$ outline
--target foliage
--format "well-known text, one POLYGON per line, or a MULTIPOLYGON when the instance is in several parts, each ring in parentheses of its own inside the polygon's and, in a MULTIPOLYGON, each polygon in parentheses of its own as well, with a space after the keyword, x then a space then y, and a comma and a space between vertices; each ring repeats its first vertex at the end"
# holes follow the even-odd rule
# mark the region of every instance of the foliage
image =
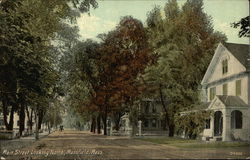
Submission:
POLYGON ((102 37, 103 42, 98 50, 99 53, 97 63, 98 61, 98 68, 100 80, 98 88, 95 97, 93 97, 92 101, 95 105, 100 107, 100 111, 104 114, 104 117, 111 113, 115 113, 123 110, 123 108, 133 104, 134 100, 136 99, 143 89, 143 88, 138 82, 138 77, 143 73, 145 68, 152 63, 153 56, 149 56, 149 51, 146 32, 141 22, 129 16, 127 17, 123 17, 120 22, 116 29, 110 32, 102 37))
POLYGON ((250 16, 248 16, 243 18, 240 20, 240 21, 232 23, 231 26, 235 28, 239 28, 238 27, 240 28, 239 35, 238 33, 239 37, 250 37, 250 16))
POLYGON ((152 57, 149 56, 149 51, 147 43, 147 38, 145 30, 141 22, 131 17, 124 17, 120 22, 116 29, 116 30, 109 32, 104 39, 99 50, 100 54, 100 57, 98 61, 101 80, 100 92, 97 95, 97 103, 103 104, 105 97, 109 97, 107 102, 109 106, 118 106, 123 103, 129 102, 132 98, 139 94, 140 88, 137 83, 137 77, 143 72, 145 67, 150 64, 152 57), (103 94, 106 96, 101 96, 103 94))
POLYGON ((81 118, 78 116, 81 120, 87 121, 91 119, 91 115, 95 115, 95 113, 99 109, 93 108, 89 105, 89 100, 94 93, 95 93, 94 89, 98 83, 98 74, 96 71, 96 56, 97 52, 95 51, 98 46, 96 42, 90 40, 86 40, 88 41, 82 42, 77 41, 71 45, 68 45, 70 53, 65 53, 61 60, 62 67, 60 67, 64 69, 64 74, 63 81, 67 83, 64 87, 64 91, 66 94, 66 98, 65 100, 68 107, 67 110, 70 115, 76 115, 80 114, 81 118))
POLYGON ((123 17, 116 29, 105 35, 99 36, 103 41, 99 44, 91 40, 87 40, 83 42, 76 42, 70 50, 71 54, 66 55, 63 59, 67 59, 64 61, 67 77, 67 95, 70 107, 76 107, 76 111, 87 117, 88 114, 92 115, 92 118, 101 115, 103 119, 104 126, 106 126, 107 115, 117 114, 121 115, 121 113, 125 111, 126 105, 131 104, 137 96, 141 93, 142 89, 138 82, 138 76, 144 71, 145 67, 151 63, 153 57, 148 54, 149 52, 146 33, 141 22, 131 17, 123 17))
POLYGON ((185 133, 185 137, 186 136, 189 138, 194 139, 205 129, 206 121, 206 120, 210 119, 212 112, 210 111, 205 111, 199 110, 201 111, 193 111, 181 114, 177 116, 176 115, 175 123, 178 129, 178 131, 180 134, 185 133))
MULTIPOLYGON (((64 0, 60 1, 54 0, 47 1, 41 0, 24 0, 10 1, 0 1, 0 35, 0 78, 0 88, 1 100, 3 104, 4 119, 7 129, 13 129, 13 114, 18 110, 22 129, 24 125, 24 106, 29 106, 36 109, 36 111, 39 115, 40 123, 49 106, 48 101, 56 97, 60 90, 58 83, 60 76, 58 70, 58 54, 56 54, 57 47, 52 45, 54 39, 60 37, 63 41, 65 38, 58 32, 69 25, 63 25, 63 20, 73 22, 77 15, 79 17, 79 12, 88 11, 90 6, 97 7, 97 3, 93 0, 84 1, 78 0, 64 0), (8 124, 7 119, 8 110, 11 110, 10 118, 8 124), (70 7, 72 3, 75 8, 70 7)), ((20 126, 20 133, 22 130, 20 126)))
POLYGON ((188 108, 191 109, 194 103, 199 103, 199 85, 201 81, 214 52, 215 47, 217 46, 218 42, 225 40, 225 36, 220 33, 214 31, 211 24, 211 18, 203 12, 202 8, 203 4, 202 1, 188 0, 181 9, 179 8, 176 0, 169 0, 164 9, 165 13, 164 17, 162 17, 160 9, 156 8, 148 14, 148 29, 150 47, 154 49, 152 54, 156 54, 158 58, 156 65, 151 66, 147 68, 143 78, 149 87, 147 92, 145 92, 145 96, 155 98, 160 98, 165 112, 167 124, 169 125, 170 136, 173 136, 175 114, 188 108))
POLYGON ((65 110, 63 106, 60 102, 59 100, 55 100, 55 102, 49 104, 49 106, 45 115, 43 119, 43 123, 48 124, 49 122, 50 126, 51 127, 56 127, 62 123, 62 118, 64 113, 65 115, 65 110))

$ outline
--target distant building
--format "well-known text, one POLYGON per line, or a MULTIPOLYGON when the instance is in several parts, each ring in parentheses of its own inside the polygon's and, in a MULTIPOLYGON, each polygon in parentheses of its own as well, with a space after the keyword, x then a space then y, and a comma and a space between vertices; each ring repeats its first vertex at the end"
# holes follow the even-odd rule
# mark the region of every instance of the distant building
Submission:
MULTIPOLYGON (((14 130, 17 134, 19 131, 19 116, 18 112, 16 112, 14 113, 13 122, 13 132, 14 130)), ((2 113, 0 113, 0 130, 5 130, 4 117, 2 113)), ((28 117, 26 113, 25 114, 25 128, 23 133, 26 134, 28 133, 29 125, 28 121, 28 117)), ((32 125, 34 131, 35 127, 34 129, 35 126, 35 117, 33 114, 33 123, 32 125)), ((9 115, 7 115, 8 123, 9 121, 9 115)), ((31 130, 30 132, 32 132, 31 130)))
POLYGON ((204 140, 220 140, 224 141, 241 140, 250 140, 250 71, 250 65, 247 59, 250 58, 249 53, 249 45, 242 44, 226 43, 220 43, 217 48, 208 68, 201 83, 202 89, 203 101, 206 102, 203 109, 208 110, 214 111, 214 113, 208 121, 205 129, 202 135, 204 140))
MULTIPOLYGON (((143 99, 140 108, 140 117, 142 121, 142 134, 167 134, 167 131, 163 129, 165 124, 163 120, 164 119, 163 112, 164 112, 163 109, 162 105, 160 101, 155 99, 143 99)), ((166 126, 165 129, 167 128, 166 126)))
MULTIPOLYGON (((141 120, 141 134, 144 135, 167 135, 167 130, 164 130, 164 123, 162 119, 163 119, 163 109, 161 103, 160 105, 160 101, 153 99, 143 99, 140 106, 138 106, 138 110, 139 114, 138 121, 141 120)), ((127 135, 131 134, 132 130, 132 126, 129 120, 129 113, 126 113, 121 119, 121 125, 120 132, 125 133, 123 134, 127 135)), ((136 133, 138 134, 139 128, 137 127, 136 133)))
POLYGON ((5 126, 4 125, 4 121, 2 113, 0 113, 0 130, 3 130, 5 126))

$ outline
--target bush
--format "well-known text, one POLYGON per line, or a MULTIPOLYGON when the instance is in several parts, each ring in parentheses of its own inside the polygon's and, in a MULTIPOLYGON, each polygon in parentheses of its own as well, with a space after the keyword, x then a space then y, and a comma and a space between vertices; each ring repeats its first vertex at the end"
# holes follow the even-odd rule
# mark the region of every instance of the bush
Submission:
POLYGON ((177 129, 177 133, 179 134, 184 132, 186 137, 190 138, 191 139, 196 139, 199 134, 204 130, 206 122, 206 120, 210 118, 211 114, 211 111, 193 111, 195 112, 191 112, 185 113, 181 115, 176 116, 175 121, 175 122, 177 129))

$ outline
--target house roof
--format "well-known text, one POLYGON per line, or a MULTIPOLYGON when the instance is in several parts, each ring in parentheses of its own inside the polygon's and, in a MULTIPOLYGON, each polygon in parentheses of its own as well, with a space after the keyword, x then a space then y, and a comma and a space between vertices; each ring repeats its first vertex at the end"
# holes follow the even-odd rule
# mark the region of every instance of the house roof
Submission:
POLYGON ((249 45, 245 44, 228 43, 226 43, 225 41, 223 44, 234 56, 238 61, 246 67, 247 66, 246 62, 247 56, 249 52, 249 45))
POLYGON ((218 61, 220 57, 221 49, 222 48, 226 48, 239 62, 240 63, 246 68, 247 68, 247 58, 248 54, 250 51, 249 45, 245 44, 239 44, 233 43, 221 42, 219 44, 211 61, 203 78, 201 83, 202 85, 207 83, 207 81, 213 72, 214 67, 218 61))
POLYGON ((195 106, 189 110, 181 112, 181 113, 186 114, 186 113, 190 113, 202 110, 206 110, 209 106, 211 103, 212 102, 206 102, 199 104, 195 106))
POLYGON ((248 107, 250 106, 246 104, 242 99, 237 96, 233 96, 221 95, 216 96, 222 101, 222 104, 223 102, 225 106, 239 106, 244 107, 242 106, 246 107, 248 107))
POLYGON ((208 108, 211 103, 212 102, 205 102, 203 103, 198 105, 191 109, 194 110, 204 110, 208 108))

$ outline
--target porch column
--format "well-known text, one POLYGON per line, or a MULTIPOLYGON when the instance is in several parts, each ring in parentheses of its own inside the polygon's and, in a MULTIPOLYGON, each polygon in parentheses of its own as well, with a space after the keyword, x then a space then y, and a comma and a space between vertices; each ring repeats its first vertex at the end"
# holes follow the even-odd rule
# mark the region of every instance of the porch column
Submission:
POLYGON ((113 123, 111 119, 110 121, 110 136, 112 136, 113 132, 113 123))
POLYGON ((139 135, 140 137, 142 134, 142 121, 140 119, 138 122, 139 135))
POLYGON ((222 137, 222 141, 229 141, 231 140, 230 133, 230 124, 231 116, 228 111, 229 110, 224 110, 223 117, 223 130, 222 137))

